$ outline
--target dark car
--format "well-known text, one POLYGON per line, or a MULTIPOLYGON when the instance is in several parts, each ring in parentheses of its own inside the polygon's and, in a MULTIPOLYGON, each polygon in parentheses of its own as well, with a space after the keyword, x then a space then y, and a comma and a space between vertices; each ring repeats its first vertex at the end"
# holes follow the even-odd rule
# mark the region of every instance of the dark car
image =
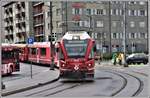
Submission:
POLYGON ((133 64, 138 63, 138 64, 142 63, 147 64, 148 62, 148 56, 146 54, 142 53, 136 53, 129 55, 126 59, 126 63, 129 64, 133 64))

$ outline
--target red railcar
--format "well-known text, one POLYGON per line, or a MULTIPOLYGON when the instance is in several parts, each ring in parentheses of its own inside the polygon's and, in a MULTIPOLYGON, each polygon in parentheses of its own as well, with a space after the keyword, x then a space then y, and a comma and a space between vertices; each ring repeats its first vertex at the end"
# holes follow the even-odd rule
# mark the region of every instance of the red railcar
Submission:
POLYGON ((57 51, 59 54, 59 62, 60 78, 63 79, 77 79, 92 80, 94 79, 94 75, 95 57, 95 50, 96 52, 95 41, 87 34, 88 33, 84 31, 80 31, 74 32, 76 31, 70 31, 69 33, 68 31, 58 43, 59 45, 59 50, 57 51))
POLYGON ((28 46, 29 52, 28 57, 28 61, 35 63, 44 64, 51 64, 52 60, 51 53, 50 42, 34 42, 34 44, 29 44, 28 46))
POLYGON ((28 49, 27 44, 11 44, 14 46, 19 50, 19 60, 22 62, 28 61, 28 51, 29 53, 28 49))
POLYGON ((13 46, 10 44, 2 44, 2 64, 1 69, 2 75, 8 74, 12 74, 10 73, 18 71, 20 70, 19 58, 19 54, 18 49, 14 46, 13 46))

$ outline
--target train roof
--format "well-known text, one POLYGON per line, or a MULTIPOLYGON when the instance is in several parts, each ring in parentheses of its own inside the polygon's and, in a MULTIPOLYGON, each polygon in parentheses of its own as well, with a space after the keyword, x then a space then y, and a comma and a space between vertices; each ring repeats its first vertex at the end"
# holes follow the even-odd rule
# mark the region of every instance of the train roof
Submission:
POLYGON ((16 47, 11 44, 7 43, 3 43, 1 44, 2 46, 2 50, 6 51, 10 51, 14 49, 16 49, 16 47))
POLYGON ((21 47, 19 48, 23 47, 26 47, 28 45, 26 44, 12 44, 12 46, 21 47))
POLYGON ((68 31, 63 37, 62 39, 73 40, 74 39, 78 39, 82 40, 91 38, 87 32, 85 31, 68 31))
POLYGON ((32 44, 28 44, 29 47, 50 47, 50 42, 35 42, 32 44))

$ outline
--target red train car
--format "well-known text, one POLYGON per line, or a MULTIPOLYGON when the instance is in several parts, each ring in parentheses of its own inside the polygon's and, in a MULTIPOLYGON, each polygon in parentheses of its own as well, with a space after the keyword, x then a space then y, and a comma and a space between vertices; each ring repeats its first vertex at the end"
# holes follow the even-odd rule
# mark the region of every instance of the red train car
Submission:
POLYGON ((25 62, 28 61, 28 51, 29 53, 28 49, 27 44, 11 44, 14 46, 19 50, 19 59, 21 62, 25 62))
POLYGON ((58 43, 59 45, 59 49, 57 49, 57 51, 59 55, 59 61, 60 67, 59 65, 60 74, 60 78, 64 80, 65 79, 71 79, 75 80, 79 79, 88 80, 92 80, 94 79, 94 75, 95 57, 96 48, 95 45, 95 41, 89 36, 87 32, 83 31, 79 31, 75 32, 76 31, 70 31, 69 33, 68 31, 58 43))
POLYGON ((12 74, 12 72, 20 71, 19 57, 19 53, 16 47, 11 45, 12 44, 2 44, 2 62, 1 71, 2 75, 11 74, 12 74))
POLYGON ((34 42, 34 44, 29 44, 28 46, 29 52, 28 57, 28 61, 35 63, 44 64, 51 64, 51 58, 52 60, 51 55, 51 53, 50 42, 34 42))

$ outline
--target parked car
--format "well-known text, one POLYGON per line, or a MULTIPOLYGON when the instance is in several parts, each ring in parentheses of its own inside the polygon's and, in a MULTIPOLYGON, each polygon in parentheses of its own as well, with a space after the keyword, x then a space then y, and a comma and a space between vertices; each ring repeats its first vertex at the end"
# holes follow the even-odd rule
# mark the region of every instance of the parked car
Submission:
POLYGON ((147 64, 148 62, 148 56, 146 54, 142 53, 134 53, 130 55, 126 58, 126 63, 129 64, 133 64, 138 63, 138 64, 142 63, 147 64))

